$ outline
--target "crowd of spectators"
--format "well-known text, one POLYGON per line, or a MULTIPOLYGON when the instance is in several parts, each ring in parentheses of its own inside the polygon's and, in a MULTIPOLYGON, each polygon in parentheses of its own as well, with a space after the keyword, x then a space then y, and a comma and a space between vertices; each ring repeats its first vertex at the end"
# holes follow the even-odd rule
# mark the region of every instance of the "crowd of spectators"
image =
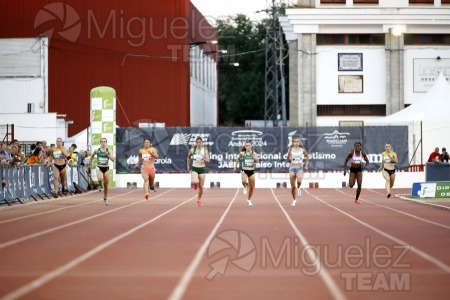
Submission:
POLYGON ((450 156, 445 147, 442 148, 442 153, 440 153, 439 148, 440 147, 436 147, 434 152, 431 153, 429 157, 428 162, 440 163, 445 162, 443 163, 448 163, 450 158, 450 156))
MULTIPOLYGON (((54 144, 47 145, 47 141, 38 141, 30 145, 30 149, 28 153, 24 153, 18 140, 14 139, 9 145, 5 142, 0 142, 0 166, 9 166, 32 165, 39 164, 43 165, 46 164, 48 157, 55 146, 54 144)), ((89 155, 88 151, 84 150, 77 151, 77 144, 72 144, 69 149, 69 154, 67 158, 67 165, 83 165, 88 164, 85 159, 88 159, 89 155)))

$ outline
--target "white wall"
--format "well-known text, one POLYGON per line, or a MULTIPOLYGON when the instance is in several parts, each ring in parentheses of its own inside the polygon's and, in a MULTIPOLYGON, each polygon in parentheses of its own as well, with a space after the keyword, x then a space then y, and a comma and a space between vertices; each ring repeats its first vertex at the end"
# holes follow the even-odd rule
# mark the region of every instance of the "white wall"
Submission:
MULTIPOLYGON (((414 78, 416 75, 416 80, 420 80, 420 76, 427 77, 434 73, 437 78, 437 76, 439 71, 443 71, 447 78, 450 78, 450 49, 443 49, 442 47, 434 46, 431 49, 428 45, 427 47, 405 47, 404 56, 404 66, 405 82, 404 86, 405 104, 412 104, 423 98, 426 92, 414 92, 414 78), (422 64, 426 73, 418 74, 422 70, 414 70, 414 59, 427 59, 430 61, 422 64), (439 56, 440 60, 435 59, 439 56)), ((432 88, 434 81, 432 82, 428 82, 428 88, 432 88)))
POLYGON ((200 82, 191 79, 190 90, 190 116, 191 126, 217 126, 218 122, 217 117, 217 104, 217 96, 215 92, 201 84, 200 82))
MULTIPOLYGON (((317 182, 320 188, 342 188, 342 182, 348 182, 348 174, 344 177, 342 172, 340 173, 306 173, 302 185, 303 188, 308 188, 310 182, 317 182)), ((190 173, 183 174, 156 174, 156 182, 159 182, 160 188, 190 188, 190 173)), ((209 173, 206 176, 205 187, 210 187, 210 182, 220 182, 221 188, 235 188, 242 187, 241 183, 240 174, 231 174, 209 173)), ((288 187, 290 187, 288 173, 256 173, 256 188, 275 188, 278 182, 286 182, 288 187)), ((414 182, 425 182, 425 172, 398 172, 394 188, 411 188, 414 182)), ((384 188, 384 180, 380 172, 365 172, 363 175, 363 188, 384 188)), ((116 187, 124 188, 127 187, 127 182, 136 182, 139 188, 143 188, 143 180, 141 174, 116 174, 116 187)))
POLYGON ((197 46, 191 48, 190 53, 191 60, 190 73, 190 125, 194 127, 197 126, 218 126, 218 118, 217 73, 217 64, 210 56, 210 54, 206 54, 197 46))
POLYGON ((56 113, 40 114, 4 114, 0 113, 0 120, 2 124, 14 124, 14 138, 26 142, 35 142, 39 140, 47 140, 48 144, 55 143, 58 136, 65 138, 67 134, 66 132, 58 130, 58 126, 60 126, 56 113))
POLYGON ((317 49, 316 61, 317 65, 317 105, 338 105, 342 104, 346 105, 369 104, 386 104, 385 61, 385 51, 384 47, 377 47, 373 49, 367 49, 356 47, 341 47, 337 46, 329 47, 319 46, 317 49), (338 53, 363 53, 363 71, 342 72, 338 72, 338 53), (363 75, 363 93, 338 93, 338 75, 363 75))
POLYGON ((34 103, 34 113, 45 113, 45 103, 44 80, 43 78, 9 78, 0 80, 0 113, 27 113, 27 103, 34 103))

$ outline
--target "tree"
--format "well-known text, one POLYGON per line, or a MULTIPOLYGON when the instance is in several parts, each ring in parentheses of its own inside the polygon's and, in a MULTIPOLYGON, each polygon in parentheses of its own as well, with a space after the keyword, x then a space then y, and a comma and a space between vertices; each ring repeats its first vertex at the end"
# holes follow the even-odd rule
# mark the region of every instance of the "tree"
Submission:
POLYGON ((263 120, 264 116, 265 86, 265 52, 266 20, 256 23, 252 22, 247 16, 240 14, 235 17, 225 20, 218 20, 216 28, 219 35, 219 41, 220 49, 229 51, 227 54, 221 54, 219 58, 219 121, 220 125, 231 126, 242 126, 246 120, 263 120), (240 65, 237 67, 229 64, 236 62, 240 65))

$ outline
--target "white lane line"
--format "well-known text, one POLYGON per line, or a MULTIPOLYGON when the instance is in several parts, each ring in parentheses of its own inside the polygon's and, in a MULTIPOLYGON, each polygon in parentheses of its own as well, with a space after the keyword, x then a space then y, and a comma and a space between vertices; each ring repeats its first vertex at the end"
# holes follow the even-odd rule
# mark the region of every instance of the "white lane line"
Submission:
POLYGON ((173 211, 188 202, 192 200, 197 198, 197 194, 195 196, 187 200, 159 215, 146 222, 139 225, 103 243, 82 255, 70 261, 64 265, 38 278, 14 291, 4 296, 1 300, 12 300, 17 299, 42 286, 57 277, 61 275, 85 261, 112 245, 129 236, 139 230, 173 211))
POLYGON ((42 200, 35 201, 29 200, 30 201, 22 204, 21 204, 3 207, 0 207, 0 212, 4 211, 18 208, 18 209, 31 205, 38 205, 43 204, 50 203, 62 200, 67 199, 77 198, 82 196, 94 193, 94 191, 90 191, 82 194, 71 195, 70 198, 66 198, 60 197, 55 199, 52 195, 48 195, 49 197, 51 196, 51 198, 49 198, 42 200))
POLYGON ((308 190, 305 190, 309 195, 328 206, 338 211, 364 226, 389 239, 400 245, 408 246, 409 250, 423 258, 433 264, 447 273, 450 273, 450 266, 419 249, 398 238, 395 237, 365 222, 342 210, 330 204, 316 196, 311 194, 308 190))
MULTIPOLYGON (((410 217, 420 221, 424 222, 441 227, 446 229, 450 229, 450 226, 443 224, 439 223, 426 219, 407 213, 390 207, 383 205, 378 204, 363 198, 360 198, 365 202, 367 202, 379 207, 380 207, 397 212, 398 213, 403 214, 410 217)), ((335 189, 339 192, 350 197, 352 196, 346 194, 338 189, 335 189)))
MULTIPOLYGON (((92 219, 105 215, 109 214, 114 212, 137 204, 142 202, 149 201, 147 200, 143 200, 136 202, 117 208, 98 214, 85 218, 72 222, 66 224, 51 228, 45 230, 13 240, 0 244, 0 250, 5 248, 19 243, 24 241, 57 231, 74 225, 79 224, 92 219)), ((171 191, 169 190, 156 196, 151 199, 153 199, 163 195, 171 191)))
MULTIPOLYGON (((447 210, 450 210, 450 207, 448 206, 440 205, 435 203, 431 203, 414 199, 405 197, 402 195, 396 195, 396 197, 405 201, 409 201, 418 204, 422 204, 422 205, 435 207, 447 210)), ((383 195, 384 194, 379 193, 379 192, 368 189, 371 192, 383 195)))
POLYGON ((236 193, 226 209, 219 220, 197 252, 194 258, 188 267, 168 298, 170 300, 177 300, 182 298, 188 286, 194 275, 195 271, 200 263, 206 252, 206 251, 212 240, 216 235, 219 228, 223 222, 238 194, 240 189, 237 189, 236 193))
MULTIPOLYGON (((33 214, 19 217, 12 219, 1 221, 0 220, 0 224, 21 220, 28 218, 42 215, 59 211, 73 208, 89 204, 96 202, 103 202, 103 198, 102 200, 96 200, 88 202, 86 202, 78 204, 52 210, 33 214)), ((113 199, 117 197, 126 195, 131 193, 135 191, 130 191, 125 193, 110 197, 109 199, 113 199)), ((68 199, 64 199, 58 198, 60 199, 54 199, 54 201, 62 200, 64 201, 68 199)), ((51 200, 45 202, 48 203, 51 201, 54 202, 51 200)))
POLYGON ((281 204, 279 200, 272 189, 271 190, 273 195, 275 199, 295 233, 299 238, 303 246, 306 250, 310 260, 316 264, 314 270, 319 270, 319 275, 323 281, 325 285, 335 300, 336 299, 346 299, 345 295, 344 295, 327 270, 321 264, 320 260, 317 256, 315 251, 312 250, 309 243, 300 231, 292 220, 289 215, 281 204))

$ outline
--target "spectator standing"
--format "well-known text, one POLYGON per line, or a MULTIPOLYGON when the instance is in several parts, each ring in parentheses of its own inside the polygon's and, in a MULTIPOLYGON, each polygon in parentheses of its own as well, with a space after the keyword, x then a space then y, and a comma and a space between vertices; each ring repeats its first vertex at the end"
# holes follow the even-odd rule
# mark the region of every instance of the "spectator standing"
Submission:
POLYGON ((431 153, 429 157, 428 162, 432 162, 439 163, 441 162, 441 156, 439 152, 439 148, 437 147, 436 147, 434 152, 431 153))
POLYGON ((68 159, 69 165, 77 165, 78 156, 78 152, 76 152, 77 145, 76 144, 72 144, 69 148, 69 153, 67 159, 68 159))
POLYGON ((37 146, 40 143, 41 145, 41 150, 44 160, 46 160, 49 155, 49 147, 47 145, 47 141, 45 140, 41 141, 43 142, 37 142, 37 146))
POLYGON ((40 147, 36 147, 27 159, 26 164, 30 165, 37 164, 42 164, 44 163, 44 159, 42 155, 42 152, 40 147))
POLYGON ((442 148, 442 153, 440 157, 441 162, 445 162, 448 163, 450 158, 450 156, 445 147, 442 148))
POLYGON ((85 159, 87 156, 87 151, 83 150, 82 150, 78 152, 77 163, 79 165, 85 165, 85 159))

